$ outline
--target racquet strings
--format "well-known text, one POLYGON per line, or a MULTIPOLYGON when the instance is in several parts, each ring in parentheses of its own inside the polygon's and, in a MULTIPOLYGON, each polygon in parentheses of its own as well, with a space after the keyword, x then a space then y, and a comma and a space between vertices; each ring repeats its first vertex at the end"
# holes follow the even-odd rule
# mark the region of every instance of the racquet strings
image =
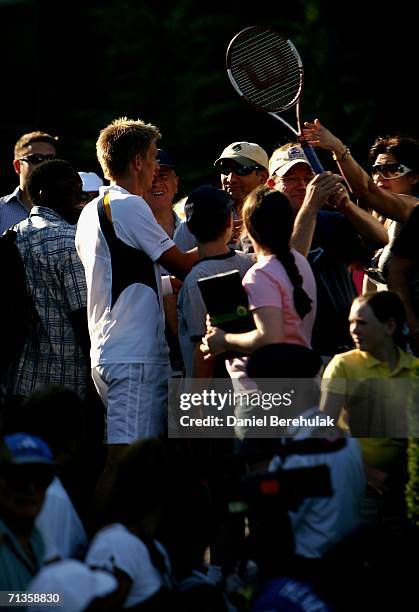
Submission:
POLYGON ((298 98, 302 87, 303 71, 301 61, 292 43, 273 30, 256 28, 250 28, 240 33, 232 43, 230 49, 230 68, 231 74, 243 96, 251 103, 268 112, 279 112, 293 106, 298 98))

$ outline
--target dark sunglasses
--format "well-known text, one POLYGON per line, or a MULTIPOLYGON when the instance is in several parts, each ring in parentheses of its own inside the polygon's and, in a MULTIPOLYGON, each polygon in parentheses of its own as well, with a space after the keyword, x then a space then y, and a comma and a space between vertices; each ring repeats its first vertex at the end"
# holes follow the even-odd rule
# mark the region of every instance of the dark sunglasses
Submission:
POLYGON ((221 174, 226 176, 233 173, 239 176, 249 176, 253 171, 262 169, 262 167, 257 165, 248 167, 249 166, 237 165, 221 164, 215 169, 221 174))
POLYGON ((387 163, 385 164, 377 164, 372 166, 372 174, 379 174, 383 178, 389 180, 398 178, 404 176, 412 170, 403 164, 399 163, 387 163))
POLYGON ((51 160, 55 158, 55 154, 30 154, 19 159, 19 161, 24 161, 33 165, 36 165, 48 160, 51 160))

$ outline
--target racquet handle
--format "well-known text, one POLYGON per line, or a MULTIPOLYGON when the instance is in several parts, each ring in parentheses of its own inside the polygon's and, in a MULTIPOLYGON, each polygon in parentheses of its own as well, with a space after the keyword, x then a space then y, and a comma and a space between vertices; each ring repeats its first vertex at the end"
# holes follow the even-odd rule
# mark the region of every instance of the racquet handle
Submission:
POLYGON ((301 139, 300 143, 309 162, 315 174, 319 174, 325 171, 317 156, 314 150, 308 143, 305 139, 301 139))

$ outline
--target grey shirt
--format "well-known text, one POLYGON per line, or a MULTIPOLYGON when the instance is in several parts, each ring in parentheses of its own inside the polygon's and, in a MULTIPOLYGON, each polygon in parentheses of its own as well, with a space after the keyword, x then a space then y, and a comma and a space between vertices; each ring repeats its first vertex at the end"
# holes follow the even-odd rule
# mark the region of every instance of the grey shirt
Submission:
POLYGON ((238 251, 231 250, 225 254, 203 259, 197 262, 185 279, 178 297, 179 340, 185 367, 185 374, 186 378, 192 377, 192 371, 193 353, 196 345, 206 333, 206 319, 207 311, 197 283, 197 279, 234 270, 238 270, 242 278, 254 262, 252 256, 238 251))

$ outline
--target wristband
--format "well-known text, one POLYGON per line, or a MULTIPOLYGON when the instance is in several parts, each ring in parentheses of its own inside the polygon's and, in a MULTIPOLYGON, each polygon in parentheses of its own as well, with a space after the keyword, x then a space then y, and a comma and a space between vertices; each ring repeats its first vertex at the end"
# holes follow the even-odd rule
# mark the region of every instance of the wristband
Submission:
POLYGON ((348 157, 352 156, 351 155, 349 147, 346 146, 344 153, 343 153, 339 158, 333 150, 332 155, 332 156, 335 161, 340 162, 345 161, 348 157))
POLYGON ((163 275, 162 278, 162 297, 167 296, 173 294, 173 290, 169 275, 163 275))

